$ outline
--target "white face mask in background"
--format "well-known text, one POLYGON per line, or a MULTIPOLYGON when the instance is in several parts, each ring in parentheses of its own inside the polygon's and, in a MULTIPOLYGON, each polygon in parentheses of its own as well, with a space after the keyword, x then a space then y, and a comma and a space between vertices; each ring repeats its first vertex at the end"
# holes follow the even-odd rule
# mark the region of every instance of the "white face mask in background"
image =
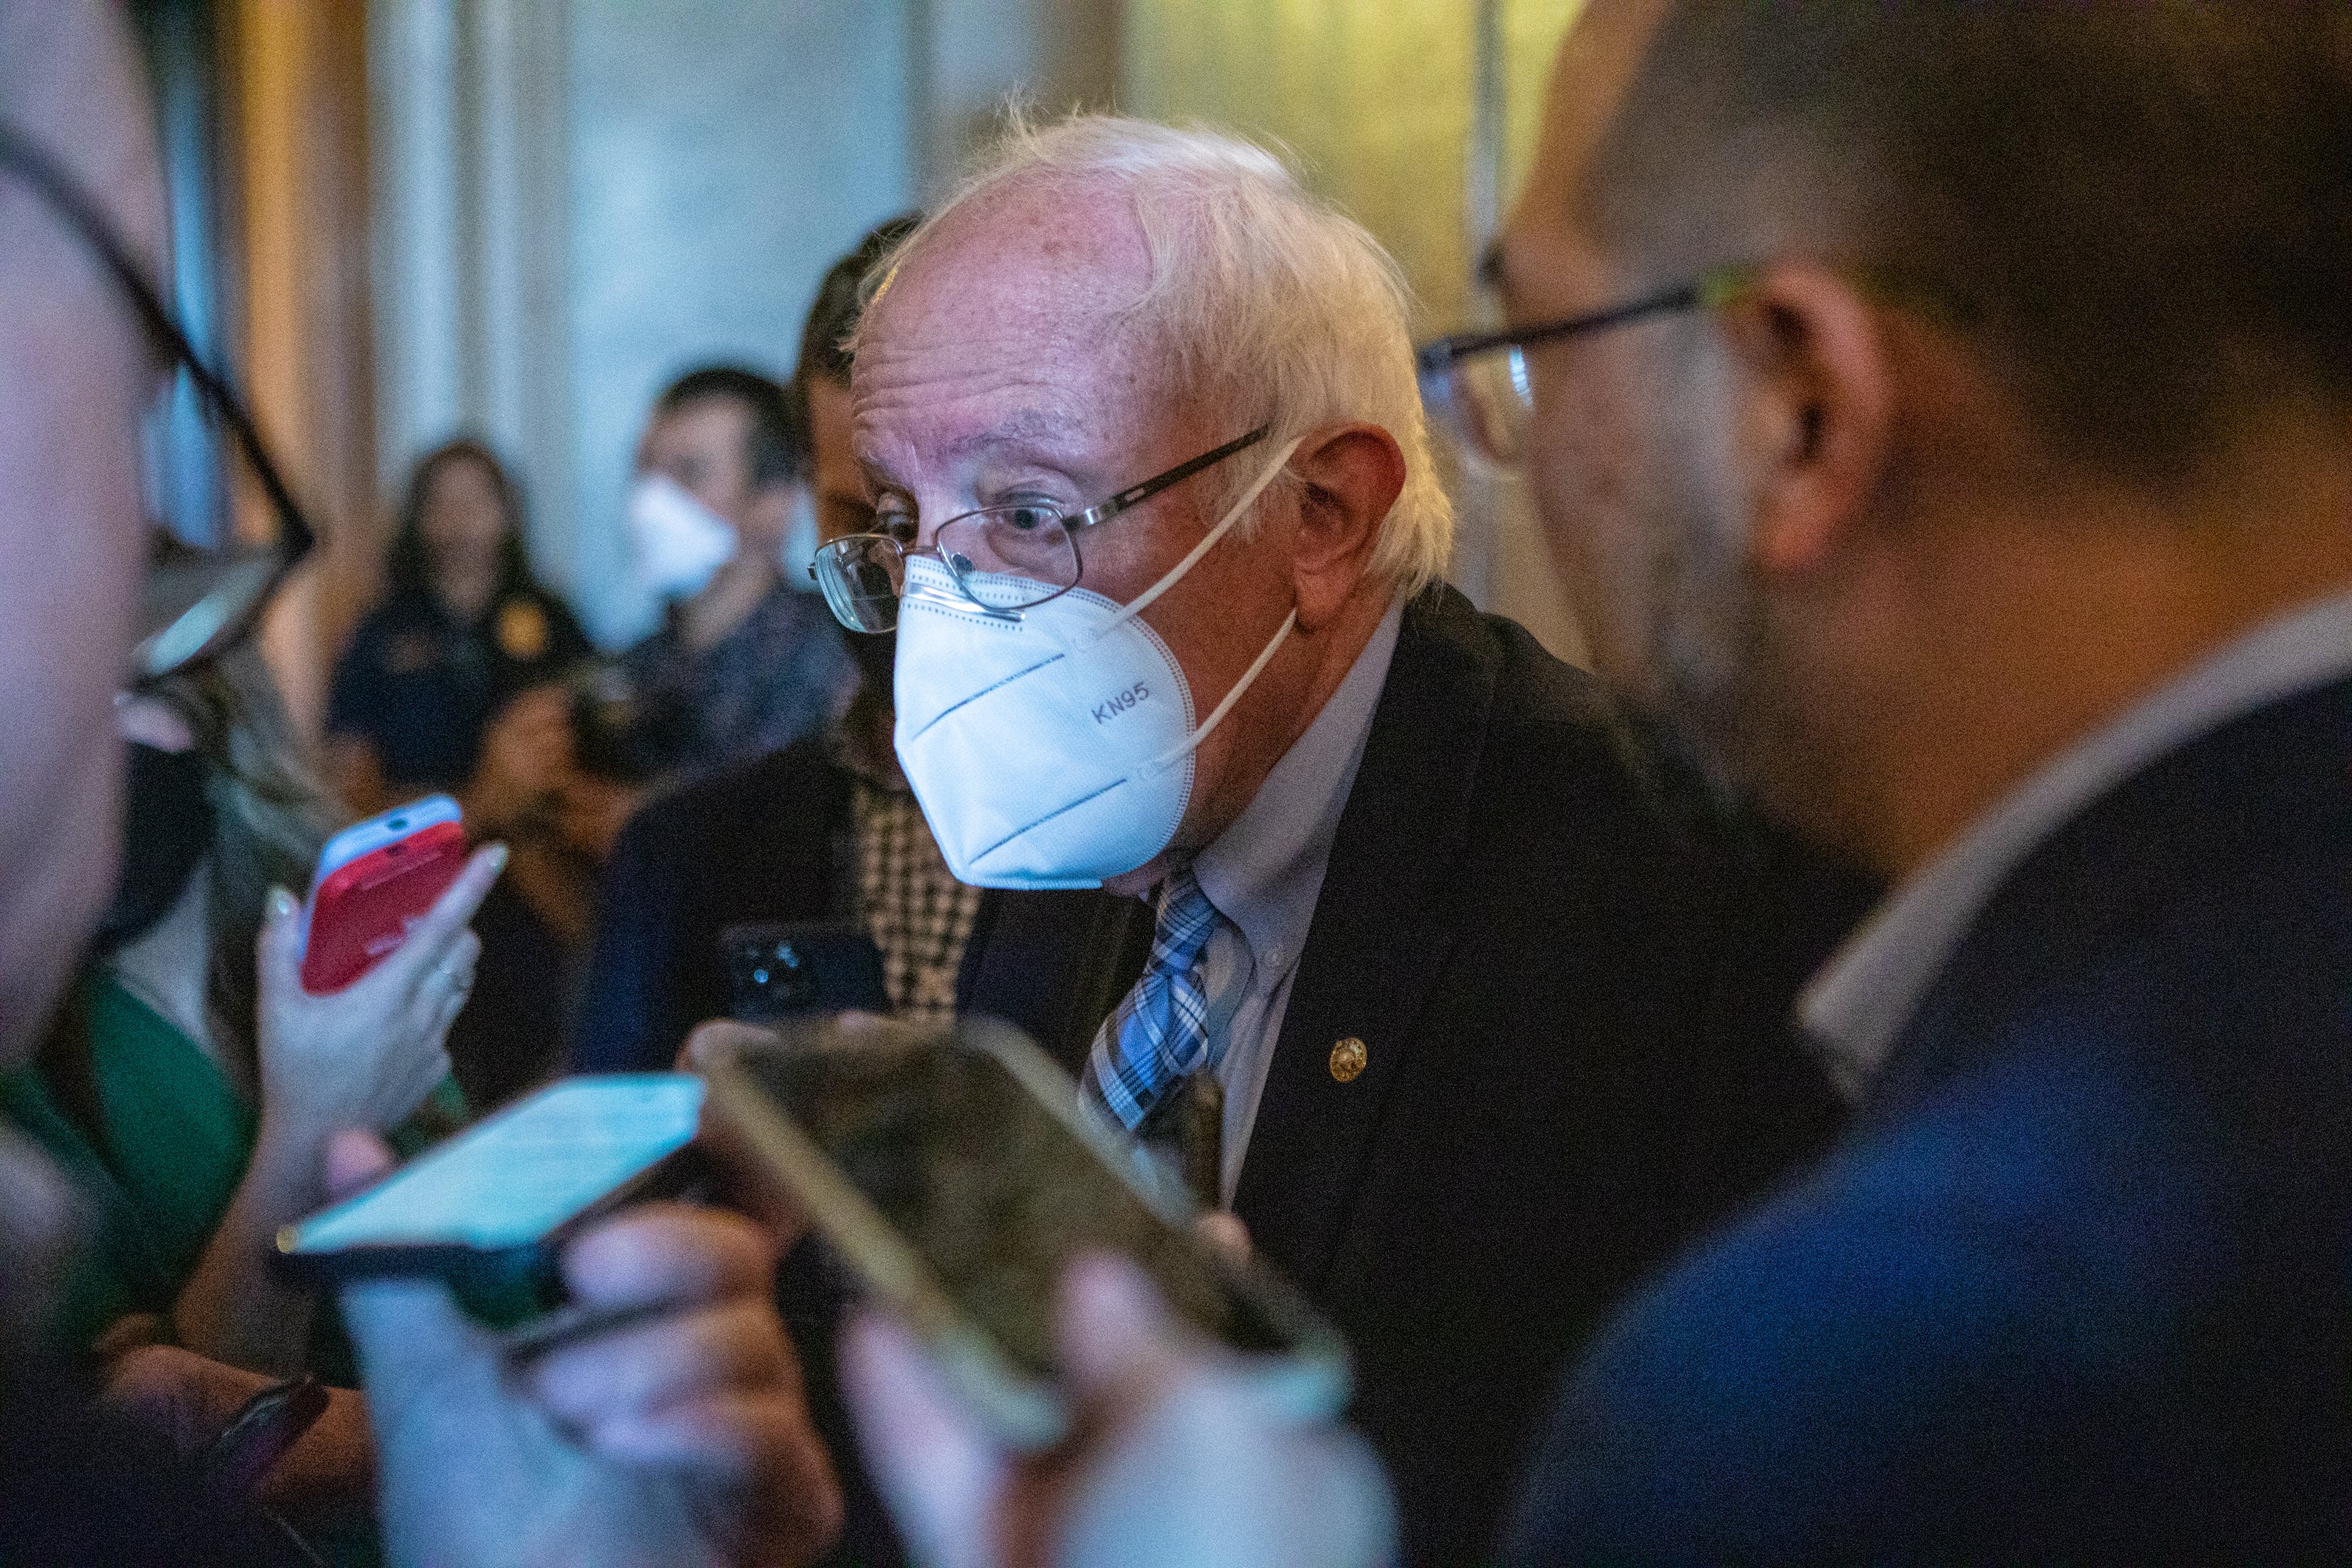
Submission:
MULTIPOLYGON (((1196 729, 1193 698, 1179 663, 1139 613, 1182 578, 1242 517, 1299 444, 1291 441, 1183 560, 1125 607, 1081 586, 1007 618, 973 606, 936 556, 911 557, 900 605, 895 671, 896 748, 903 768, 953 875, 971 885, 1013 889, 1086 889, 1149 863, 1171 843, 1191 799, 1194 751, 1259 676, 1296 622, 1294 610, 1215 710, 1196 729)), ((1013 580, 971 574, 965 581, 983 601, 1034 592, 1013 580)))
POLYGON ((634 569, 642 586, 659 599, 688 597, 700 591, 736 552, 739 542, 734 529, 669 477, 656 472, 640 475, 629 491, 626 518, 634 569))

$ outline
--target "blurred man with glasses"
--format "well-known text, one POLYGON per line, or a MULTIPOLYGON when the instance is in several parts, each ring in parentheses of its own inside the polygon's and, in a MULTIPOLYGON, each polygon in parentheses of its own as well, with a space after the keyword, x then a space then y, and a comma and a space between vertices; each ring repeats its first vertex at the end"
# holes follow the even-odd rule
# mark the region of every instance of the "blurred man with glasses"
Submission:
POLYGON ((1118 120, 1082 118, 1013 139, 898 250, 854 340, 854 435, 877 524, 819 552, 820 584, 853 631, 896 630, 896 751, 951 868, 985 887, 1108 889, 1150 900, 1157 929, 1145 971, 1074 1065, 1098 1115, 1170 1156, 1340 1324, 1357 1354, 1359 1418, 1397 1478, 1409 1556, 1459 1562, 1483 1553, 1556 1370, 1623 1290, 1685 1237, 1827 1135, 1828 1090, 1782 1028, 1793 984, 1853 907, 1773 861, 1763 840, 1745 862, 1669 766, 1633 745, 1591 680, 1443 584, 1453 520, 1432 460, 1395 268, 1363 230, 1307 195, 1275 158, 1238 142, 1118 120))

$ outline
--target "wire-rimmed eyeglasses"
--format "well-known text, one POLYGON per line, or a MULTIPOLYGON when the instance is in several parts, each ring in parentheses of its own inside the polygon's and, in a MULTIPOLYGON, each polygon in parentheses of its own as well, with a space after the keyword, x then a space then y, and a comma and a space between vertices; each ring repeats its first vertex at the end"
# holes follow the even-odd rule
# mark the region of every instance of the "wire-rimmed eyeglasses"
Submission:
POLYGON ((837 620, 849 630, 877 634, 896 627, 908 556, 926 553, 939 558, 970 605, 991 615, 1011 617, 1077 587, 1085 569, 1077 536, 1266 437, 1271 426, 1262 426, 1129 488, 1076 515, 1036 502, 978 509, 940 523, 934 546, 921 547, 889 532, 859 533, 835 540, 820 548, 810 569, 837 620))

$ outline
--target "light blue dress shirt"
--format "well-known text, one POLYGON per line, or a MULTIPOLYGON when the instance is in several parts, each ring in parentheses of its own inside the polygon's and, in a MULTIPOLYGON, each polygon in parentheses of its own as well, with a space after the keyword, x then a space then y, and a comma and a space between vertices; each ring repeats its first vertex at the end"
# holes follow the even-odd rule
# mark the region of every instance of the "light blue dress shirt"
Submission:
POLYGON ((1241 816, 1197 856, 1192 867, 1201 889, 1223 918, 1203 952, 1202 989, 1209 1005, 1209 1045, 1223 1091, 1221 1197, 1230 1206, 1341 815, 1349 798, 1397 642, 1403 607, 1392 603, 1362 652, 1311 724, 1275 766, 1241 816))

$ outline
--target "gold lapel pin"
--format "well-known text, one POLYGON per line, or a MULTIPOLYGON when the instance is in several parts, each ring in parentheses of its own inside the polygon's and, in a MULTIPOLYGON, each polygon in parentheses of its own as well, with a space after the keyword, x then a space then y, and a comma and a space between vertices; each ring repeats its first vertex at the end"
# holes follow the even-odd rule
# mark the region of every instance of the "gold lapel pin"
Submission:
POLYGON ((1368 1051, 1364 1040, 1349 1036, 1337 1041, 1331 1050, 1328 1060, 1329 1072, 1335 1080, 1343 1084, 1350 1082, 1362 1073, 1368 1064, 1368 1051))

